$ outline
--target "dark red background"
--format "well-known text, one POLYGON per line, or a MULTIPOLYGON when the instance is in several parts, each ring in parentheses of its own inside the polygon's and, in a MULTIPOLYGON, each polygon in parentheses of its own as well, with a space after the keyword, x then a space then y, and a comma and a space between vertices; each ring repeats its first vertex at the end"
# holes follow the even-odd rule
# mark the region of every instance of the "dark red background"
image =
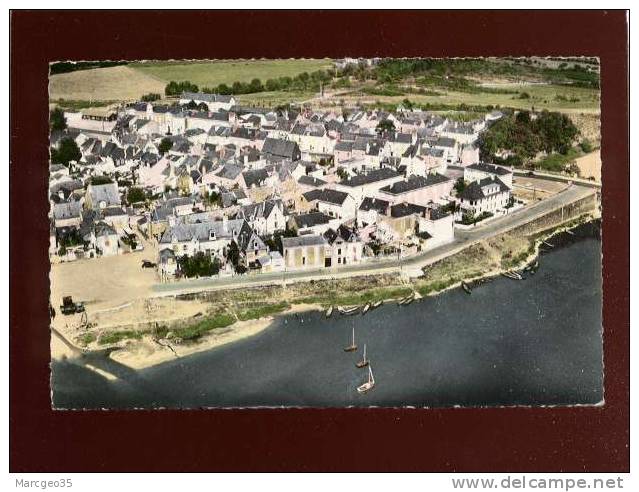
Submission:
POLYGON ((268 12, 132 11, 50 12, 13 11, 11 19, 10 306, 10 471, 41 471, 515 471, 629 471, 629 188, 627 24, 624 11, 538 11, 268 12), (387 410, 380 409, 79 412, 51 411, 49 391, 47 164, 47 62, 59 60, 383 56, 476 56, 480 55, 585 55, 601 57, 602 74, 603 190, 605 373, 605 406, 598 408, 387 410))

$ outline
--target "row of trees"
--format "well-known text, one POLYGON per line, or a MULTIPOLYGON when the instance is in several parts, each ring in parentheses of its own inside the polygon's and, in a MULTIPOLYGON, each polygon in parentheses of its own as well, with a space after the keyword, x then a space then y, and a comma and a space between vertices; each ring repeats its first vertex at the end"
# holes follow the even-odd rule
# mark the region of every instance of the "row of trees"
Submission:
POLYGON ((185 92, 198 92, 200 88, 196 85, 188 81, 175 82, 177 81, 170 81, 165 88, 165 95, 170 96, 178 96, 185 92))
POLYGON ((557 152, 564 154, 568 152, 579 132, 577 128, 566 114, 555 112, 549 112, 544 110, 533 119, 528 111, 521 111, 516 114, 507 115, 494 124, 480 137, 479 146, 482 159, 487 160, 499 160, 496 155, 502 151, 509 151, 515 158, 510 160, 514 164, 522 164, 524 160, 532 159, 540 152, 550 153, 557 152))
POLYGON ((204 88, 203 92, 223 94, 245 94, 262 92, 267 91, 271 92, 275 91, 306 90, 319 90, 320 84, 326 84, 331 81, 336 72, 329 70, 318 70, 310 73, 303 72, 293 77, 286 76, 268 79, 263 84, 260 79, 256 78, 247 83, 236 81, 230 87, 226 84, 221 84, 212 88, 204 88))

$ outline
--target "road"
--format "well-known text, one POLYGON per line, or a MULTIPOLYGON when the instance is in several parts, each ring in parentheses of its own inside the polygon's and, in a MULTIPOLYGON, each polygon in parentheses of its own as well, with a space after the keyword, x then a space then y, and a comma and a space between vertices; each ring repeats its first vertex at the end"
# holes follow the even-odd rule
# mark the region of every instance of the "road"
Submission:
POLYGON ((472 229, 466 230, 456 230, 454 241, 400 261, 391 259, 370 262, 344 267, 339 269, 256 274, 245 276, 234 276, 222 278, 210 278, 168 283, 158 283, 153 286, 153 297, 160 297, 207 291, 265 285, 271 285, 275 283, 316 280, 347 277, 354 274, 363 275, 394 273, 401 269, 407 276, 415 276, 421 274, 421 268, 458 252, 477 242, 502 233, 532 221, 550 212, 594 193, 593 188, 573 185, 563 191, 547 199, 531 205, 472 229))

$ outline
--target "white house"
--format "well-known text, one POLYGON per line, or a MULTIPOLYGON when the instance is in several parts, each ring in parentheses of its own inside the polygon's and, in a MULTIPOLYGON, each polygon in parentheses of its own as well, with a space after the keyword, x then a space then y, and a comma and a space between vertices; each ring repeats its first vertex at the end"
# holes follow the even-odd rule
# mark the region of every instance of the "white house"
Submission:
POLYGON ((488 177, 478 181, 474 181, 467 185, 463 192, 459 196, 461 208, 477 215, 485 212, 494 213, 505 208, 508 203, 510 196, 510 188, 498 178, 494 177, 488 177))
POLYGON ((513 171, 509 168, 492 164, 482 163, 475 163, 464 168, 464 180, 468 182, 475 181, 479 181, 485 178, 498 178, 512 190, 513 171))
POLYGON ((354 198, 349 194, 345 192, 327 188, 312 190, 303 194, 304 199, 309 203, 311 207, 331 217, 348 220, 356 217, 357 204, 354 198))

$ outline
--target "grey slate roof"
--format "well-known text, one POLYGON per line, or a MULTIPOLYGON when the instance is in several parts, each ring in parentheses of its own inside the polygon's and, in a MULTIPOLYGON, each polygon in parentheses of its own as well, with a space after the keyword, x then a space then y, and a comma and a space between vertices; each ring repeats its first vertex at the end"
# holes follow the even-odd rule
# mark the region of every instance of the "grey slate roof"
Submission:
POLYGON ((466 187, 459 197, 465 200, 479 200, 491 195, 485 195, 483 188, 484 187, 495 183, 499 185, 499 192, 507 192, 511 190, 498 178, 487 177, 478 182, 474 181, 466 186, 466 187))
POLYGON ((342 205, 348 197, 348 193, 336 190, 328 189, 322 189, 320 190, 312 190, 303 194, 306 200, 310 202, 316 200, 327 203, 338 205, 342 205))
POLYGON ((263 185, 265 181, 268 177, 268 172, 264 169, 256 169, 254 170, 250 170, 242 173, 243 178, 247 187, 250 188, 254 186, 259 187, 263 185))
POLYGON ((501 176, 511 174, 511 171, 503 167, 491 164, 485 163, 476 163, 469 166, 468 165, 468 169, 471 169, 501 176))
POLYGON ((298 183, 304 185, 310 186, 319 187, 323 186, 327 184, 327 182, 322 180, 321 179, 306 175, 302 175, 298 180, 298 183))
POLYGON ((456 142, 457 141, 453 138, 445 137, 439 137, 435 143, 436 146, 441 147, 453 148, 455 146, 456 142))
POLYGON ((432 173, 427 175, 427 177, 413 175, 403 181, 396 182, 391 185, 381 188, 380 191, 395 195, 405 193, 430 186, 450 181, 447 177, 437 173, 432 173))
POLYGON ((303 235, 303 236, 288 238, 282 238, 282 244, 283 248, 290 248, 295 247, 306 246, 325 245, 326 241, 324 237, 320 235, 303 235))
POLYGON ((82 209, 80 202, 62 202, 64 203, 54 204, 53 209, 53 215, 56 220, 61 220, 73 218, 80 218, 82 209))
POLYGON ((262 148, 262 153, 272 156, 294 160, 298 160, 300 153, 299 148, 296 142, 278 139, 266 138, 262 148))
POLYGON ((332 218, 324 213, 315 211, 317 212, 311 212, 309 213, 296 215, 292 217, 295 224, 297 228, 301 228, 312 227, 317 225, 328 224, 332 218))
POLYGON ((394 218, 399 218, 404 217, 415 214, 423 215, 427 208, 419 205, 406 203, 402 203, 391 206, 391 216, 394 218))
POLYGON ((359 210, 365 211, 376 210, 378 213, 385 214, 390 202, 376 198, 372 197, 365 197, 360 205, 359 210))
POLYGON ((379 181, 381 181, 395 177, 400 176, 398 172, 388 168, 384 168, 372 171, 371 171, 366 174, 360 174, 341 181, 340 184, 351 187, 361 186, 379 181))

